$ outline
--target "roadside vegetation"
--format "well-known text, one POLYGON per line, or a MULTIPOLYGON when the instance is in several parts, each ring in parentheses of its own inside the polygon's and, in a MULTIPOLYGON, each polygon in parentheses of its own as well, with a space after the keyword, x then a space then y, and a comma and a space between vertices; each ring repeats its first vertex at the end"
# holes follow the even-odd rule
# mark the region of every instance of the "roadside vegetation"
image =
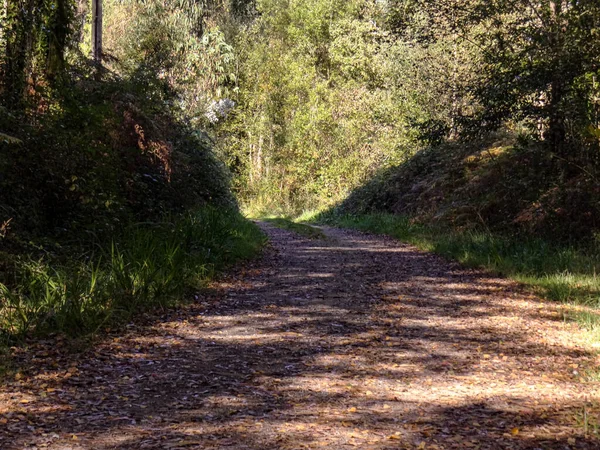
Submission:
POLYGON ((600 314, 596 311, 600 306, 600 280, 598 273, 600 266, 600 248, 597 244, 577 246, 557 243, 530 236, 504 235, 483 230, 458 230, 441 226, 424 225, 406 216, 378 213, 359 215, 344 215, 332 213, 324 213, 311 218, 314 222, 391 236, 425 251, 430 251, 460 262, 469 267, 486 269, 491 273, 506 276, 517 281, 530 288, 541 297, 569 305, 564 311, 565 319, 573 319, 580 323, 591 332, 590 337, 594 342, 600 342, 600 314))
POLYGON ((57 252, 36 256, 27 254, 11 259, 11 267, 5 267, 0 292, 3 300, 0 312, 0 326, 6 343, 30 333, 42 334, 57 332, 73 337, 110 328, 130 320, 135 314, 147 310, 172 307, 190 300, 217 273, 232 263, 254 256, 264 243, 264 237, 258 228, 234 211, 206 207, 195 212, 154 223, 131 224, 121 230, 122 236, 113 240, 107 245, 100 241, 95 245, 70 245, 57 252))
POLYGON ((576 152, 564 157, 551 152, 540 142, 519 141, 513 133, 503 132, 489 134, 485 138, 433 146, 425 149, 400 166, 382 171, 333 208, 315 215, 305 214, 302 220, 312 220, 389 235, 473 267, 483 268, 512 278, 534 289, 536 293, 548 299, 570 305, 565 311, 565 317, 574 319, 591 331, 591 340, 600 341, 600 317, 596 311, 600 306, 600 246, 596 225, 600 216, 600 200, 597 181, 598 167, 593 160, 576 152))
POLYGON ((8 1, 0 16, 0 256, 0 345, 11 345, 30 337, 60 333, 74 338, 121 325, 142 311, 169 307, 188 300, 223 268, 257 254, 265 240, 258 228, 242 216, 230 188, 231 180, 227 167, 214 155, 212 138, 204 131, 211 123, 204 113, 219 91, 226 91, 227 79, 221 73, 229 51, 206 23, 221 10, 176 2, 104 2, 104 48, 95 61, 90 58, 91 5, 84 1, 8 1))

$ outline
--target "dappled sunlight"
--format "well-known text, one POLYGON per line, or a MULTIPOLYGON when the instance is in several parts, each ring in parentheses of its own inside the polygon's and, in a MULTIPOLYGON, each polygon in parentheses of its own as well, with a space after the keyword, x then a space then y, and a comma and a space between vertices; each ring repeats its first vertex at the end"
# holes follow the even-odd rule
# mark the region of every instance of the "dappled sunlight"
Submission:
POLYGON ((76 360, 66 354, 57 367, 33 367, 3 389, 0 418, 20 430, 23 423, 45 432, 11 435, 16 449, 32 443, 58 449, 65 440, 79 448, 109 449, 166 448, 238 449, 361 448, 370 449, 563 448, 575 439, 580 448, 597 448, 597 437, 583 430, 582 417, 598 410, 595 384, 581 384, 581 373, 596 364, 596 355, 577 345, 575 326, 546 317, 553 307, 522 293, 515 284, 463 268, 391 241, 327 229, 329 245, 316 250, 312 241, 269 228, 274 242, 287 242, 285 255, 272 254, 237 282, 230 282, 188 308, 142 328, 132 326, 125 335, 107 341, 76 360), (395 251, 380 252, 384 244, 395 251))
POLYGON ((310 278, 329 278, 334 277, 334 274, 332 273, 309 273, 305 275, 310 278))

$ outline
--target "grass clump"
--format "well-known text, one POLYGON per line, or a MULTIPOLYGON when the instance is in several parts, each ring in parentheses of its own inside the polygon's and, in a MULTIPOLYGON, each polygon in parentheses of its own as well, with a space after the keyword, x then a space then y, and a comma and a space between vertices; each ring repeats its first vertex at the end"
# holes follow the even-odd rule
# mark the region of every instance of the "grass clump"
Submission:
POLYGON ((294 232, 310 239, 325 239, 325 234, 320 230, 312 226, 302 223, 295 222, 287 219, 281 218, 265 218, 264 221, 276 227, 294 232))
POLYGON ((58 332, 73 336, 94 332, 104 326, 122 323, 141 311, 172 306, 184 300, 187 289, 200 287, 222 269, 236 261, 253 256, 264 245, 265 238, 258 228, 235 211, 204 208, 198 212, 155 223, 130 224, 109 246, 78 247, 79 254, 59 255, 21 256, 13 261, 12 267, 3 271, 0 286, 0 332, 6 343, 30 334, 42 334, 58 332))

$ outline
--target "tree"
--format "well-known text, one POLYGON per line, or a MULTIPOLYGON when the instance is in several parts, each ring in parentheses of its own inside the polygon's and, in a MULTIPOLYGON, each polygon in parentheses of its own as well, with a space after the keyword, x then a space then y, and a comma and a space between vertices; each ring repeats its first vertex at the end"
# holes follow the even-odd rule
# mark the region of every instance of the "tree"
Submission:
POLYGON ((484 50, 484 62, 481 80, 474 89, 485 108, 482 120, 489 125, 496 126, 510 117, 528 120, 540 130, 541 138, 557 150, 564 149, 566 141, 578 138, 590 124, 590 105, 593 87, 591 80, 600 68, 600 3, 595 0, 547 0, 543 1, 523 0, 497 0, 481 2, 471 12, 471 22, 469 30, 484 50))
POLYGON ((64 71, 65 53, 70 44, 70 37, 73 30, 72 23, 74 6, 72 0, 12 0, 6 2, 3 17, 0 18, 2 30, 1 48, 2 52, 0 56, 2 94, 5 98, 9 107, 17 109, 21 107, 25 96, 27 83, 38 78, 51 82, 57 82, 64 71))

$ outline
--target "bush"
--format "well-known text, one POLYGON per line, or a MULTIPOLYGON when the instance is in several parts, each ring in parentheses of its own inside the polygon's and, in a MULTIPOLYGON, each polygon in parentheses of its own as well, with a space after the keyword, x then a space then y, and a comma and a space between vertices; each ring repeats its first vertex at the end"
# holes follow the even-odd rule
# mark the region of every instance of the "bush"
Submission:
POLYGON ((48 99, 48 110, 33 119, 25 113, 18 115, 0 109, 0 126, 18 141, 0 140, 0 223, 10 220, 11 228, 17 235, 22 233, 69 238, 64 234, 90 232, 108 236, 124 224, 133 221, 150 220, 167 213, 182 212, 211 203, 235 208, 235 201, 229 190, 229 178, 225 167, 214 156, 206 138, 185 124, 166 99, 154 100, 153 96, 160 88, 144 90, 135 83, 109 77, 101 82, 94 81, 83 71, 69 93, 63 96, 57 93, 48 99))
POLYGON ((429 224, 433 223, 463 231, 477 229, 506 234, 516 234, 570 243, 590 241, 600 228, 600 187, 598 183, 600 172, 595 156, 575 150, 566 158, 549 152, 544 144, 530 139, 519 139, 511 132, 499 132, 476 140, 452 142, 430 147, 418 153, 403 164, 381 171, 377 176, 354 191, 336 207, 337 213, 346 214, 390 213, 408 216, 420 223, 429 224))

